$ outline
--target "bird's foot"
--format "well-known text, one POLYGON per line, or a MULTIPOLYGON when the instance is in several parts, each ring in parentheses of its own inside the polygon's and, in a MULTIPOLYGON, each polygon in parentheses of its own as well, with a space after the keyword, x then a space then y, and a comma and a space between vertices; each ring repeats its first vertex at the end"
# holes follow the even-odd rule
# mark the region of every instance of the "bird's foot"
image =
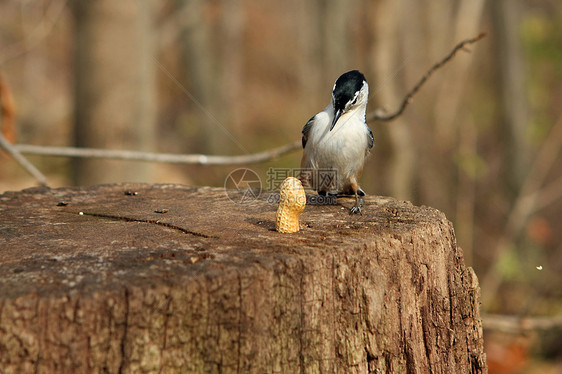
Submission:
POLYGON ((363 199, 359 199, 355 202, 357 203, 350 209, 350 215, 356 214, 358 213, 362 215, 362 209, 363 199))
POLYGON ((362 214, 362 208, 359 206, 353 206, 350 210, 350 215, 357 214, 357 213, 362 214))

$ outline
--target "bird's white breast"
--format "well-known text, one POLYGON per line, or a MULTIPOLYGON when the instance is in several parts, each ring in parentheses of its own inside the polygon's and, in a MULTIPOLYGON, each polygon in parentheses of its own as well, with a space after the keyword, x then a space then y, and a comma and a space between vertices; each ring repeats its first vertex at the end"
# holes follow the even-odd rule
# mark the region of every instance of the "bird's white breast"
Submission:
POLYGON ((305 150, 308 160, 308 165, 303 166, 313 169, 334 169, 337 174, 336 192, 342 192, 347 185, 351 176, 355 176, 360 170, 368 153, 368 147, 369 131, 364 121, 365 112, 360 110, 342 115, 331 132, 329 129, 333 118, 331 106, 315 116, 315 124, 311 127, 307 144, 305 150))

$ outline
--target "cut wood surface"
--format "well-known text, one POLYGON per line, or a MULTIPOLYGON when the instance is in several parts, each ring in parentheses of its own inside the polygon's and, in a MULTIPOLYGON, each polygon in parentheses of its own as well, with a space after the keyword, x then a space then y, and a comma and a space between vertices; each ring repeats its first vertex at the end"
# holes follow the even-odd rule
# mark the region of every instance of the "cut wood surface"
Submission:
POLYGON ((262 192, 257 200, 225 189, 172 185, 121 184, 59 189, 40 188, 0 194, 0 373, 54 372, 165 373, 180 372, 201 373, 486 373, 479 308, 479 286, 474 272, 463 264, 462 250, 457 247, 452 225, 440 211, 384 197, 366 197, 363 215, 348 215, 354 199, 338 199, 338 205, 308 205, 301 217, 301 232, 283 235, 275 231, 275 194, 262 192))

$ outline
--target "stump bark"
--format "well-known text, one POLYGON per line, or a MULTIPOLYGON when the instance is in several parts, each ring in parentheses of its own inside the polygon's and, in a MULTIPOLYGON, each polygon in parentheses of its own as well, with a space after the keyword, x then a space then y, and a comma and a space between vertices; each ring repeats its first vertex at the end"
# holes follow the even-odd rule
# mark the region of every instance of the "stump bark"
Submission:
POLYGON ((0 373, 40 372, 193 373, 486 373, 479 305, 479 286, 474 272, 463 264, 462 250, 457 247, 451 223, 438 210, 384 197, 366 197, 363 215, 347 215, 353 199, 338 199, 338 205, 308 205, 301 217, 301 231, 292 235, 274 232, 276 205, 272 194, 264 193, 254 200, 220 188, 192 188, 176 185, 120 184, 85 188, 35 189, 0 194, 0 373))

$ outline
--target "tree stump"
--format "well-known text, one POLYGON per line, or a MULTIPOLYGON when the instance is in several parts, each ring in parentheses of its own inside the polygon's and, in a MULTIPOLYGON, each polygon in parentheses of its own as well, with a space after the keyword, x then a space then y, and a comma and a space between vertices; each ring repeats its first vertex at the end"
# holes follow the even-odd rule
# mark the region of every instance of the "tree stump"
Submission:
MULTIPOLYGON (((204 373, 487 373, 479 308, 479 286, 474 272, 463 264, 462 250, 457 247, 452 225, 440 211, 385 197, 366 197, 363 215, 348 215, 353 199, 338 199, 338 205, 308 205, 301 217, 301 232, 283 235, 275 231, 275 194, 262 193, 258 199, 233 202, 224 189, 170 185, 121 184, 59 189, 40 188, 0 194, 0 373, 52 372, 167 373, 177 372, 204 373)), ((236 199, 236 192, 228 191, 236 199)))

